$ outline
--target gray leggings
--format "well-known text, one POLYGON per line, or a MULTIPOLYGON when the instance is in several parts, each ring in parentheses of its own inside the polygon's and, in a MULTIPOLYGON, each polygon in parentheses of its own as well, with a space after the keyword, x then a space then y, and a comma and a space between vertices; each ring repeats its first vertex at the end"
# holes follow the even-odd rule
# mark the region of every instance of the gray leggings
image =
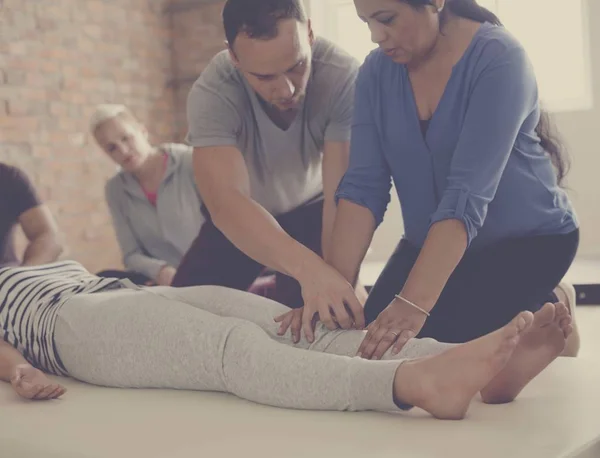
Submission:
POLYGON ((321 410, 373 410, 390 411, 398 409, 393 399, 393 383, 396 371, 403 360, 439 353, 450 346, 430 339, 411 339, 395 360, 387 354, 384 361, 368 361, 354 356, 364 336, 364 331, 329 331, 321 323, 317 327, 315 341, 310 345, 304 338, 294 346, 289 333, 284 336, 277 336, 278 324, 272 319, 290 309, 278 303, 250 293, 215 286, 201 286, 185 288, 158 287, 114 290, 91 294, 81 294, 68 300, 61 309, 56 322, 55 341, 62 363, 73 378, 95 385, 130 388, 161 388, 229 392, 247 400, 280 407, 321 410))

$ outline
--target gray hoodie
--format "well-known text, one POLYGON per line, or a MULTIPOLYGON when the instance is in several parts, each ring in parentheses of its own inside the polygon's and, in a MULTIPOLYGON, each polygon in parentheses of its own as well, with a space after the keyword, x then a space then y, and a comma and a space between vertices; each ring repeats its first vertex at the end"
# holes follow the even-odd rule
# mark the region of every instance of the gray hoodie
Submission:
POLYGON ((136 178, 130 173, 121 171, 108 181, 105 188, 106 200, 111 213, 113 224, 123 257, 123 263, 126 269, 140 273, 155 279, 162 267, 167 264, 177 268, 183 256, 197 235, 204 221, 201 211, 201 199, 194 180, 192 161, 192 148, 181 144, 164 144, 159 147, 168 154, 168 159, 166 173, 157 192, 156 208, 149 202, 136 178))

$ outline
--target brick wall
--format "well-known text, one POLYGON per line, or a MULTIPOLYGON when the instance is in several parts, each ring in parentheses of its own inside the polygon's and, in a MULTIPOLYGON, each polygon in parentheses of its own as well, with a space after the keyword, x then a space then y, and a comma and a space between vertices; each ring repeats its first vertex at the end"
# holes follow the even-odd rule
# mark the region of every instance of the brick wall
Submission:
POLYGON ((156 141, 177 139, 174 89, 167 84, 173 79, 171 17, 163 11, 171 2, 167 0, 4 0, 0 10, 0 160, 22 167, 29 175, 57 218, 66 236, 69 249, 68 257, 79 260, 92 270, 120 265, 120 256, 103 196, 104 181, 115 171, 114 167, 95 146, 87 131, 87 120, 96 103, 121 102, 127 104, 145 122, 156 141))
POLYGON ((170 11, 173 33, 173 79, 171 83, 175 95, 177 134, 180 138, 184 138, 186 131, 186 116, 185 109, 188 92, 195 80, 213 56, 225 48, 225 36, 223 32, 221 15, 224 1, 218 0, 181 0, 171 4, 170 11))

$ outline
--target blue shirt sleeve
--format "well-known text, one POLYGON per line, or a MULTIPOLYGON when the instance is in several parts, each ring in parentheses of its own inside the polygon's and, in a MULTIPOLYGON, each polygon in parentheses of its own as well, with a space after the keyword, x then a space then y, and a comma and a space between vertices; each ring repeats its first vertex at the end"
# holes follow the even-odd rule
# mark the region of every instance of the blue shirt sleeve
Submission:
POLYGON ((361 68, 358 75, 355 90, 354 109, 351 136, 349 166, 337 189, 336 200, 343 199, 367 208, 372 212, 377 227, 382 221, 390 199, 391 179, 391 172, 383 154, 376 126, 372 100, 371 84, 376 86, 377 82, 369 67, 369 59, 361 68))
POLYGON ((504 51, 482 70, 473 87, 459 140, 454 152, 446 187, 437 210, 431 218, 431 225, 443 220, 457 219, 463 222, 467 231, 469 245, 477 235, 485 220, 489 203, 493 200, 518 134, 525 120, 533 113, 537 106, 537 85, 533 69, 523 48, 514 47, 504 51))

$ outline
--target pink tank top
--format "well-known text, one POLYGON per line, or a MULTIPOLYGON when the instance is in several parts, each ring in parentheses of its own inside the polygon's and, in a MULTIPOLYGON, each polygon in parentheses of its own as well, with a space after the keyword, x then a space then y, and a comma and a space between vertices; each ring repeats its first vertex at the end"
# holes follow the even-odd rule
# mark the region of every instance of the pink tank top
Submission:
MULTIPOLYGON (((144 189, 144 193, 149 202, 154 206, 156 206, 157 198, 157 192, 151 192, 144 189)), ((165 153, 163 153, 163 159, 164 157, 163 164, 163 174, 166 169, 168 160, 168 155, 165 153)))

